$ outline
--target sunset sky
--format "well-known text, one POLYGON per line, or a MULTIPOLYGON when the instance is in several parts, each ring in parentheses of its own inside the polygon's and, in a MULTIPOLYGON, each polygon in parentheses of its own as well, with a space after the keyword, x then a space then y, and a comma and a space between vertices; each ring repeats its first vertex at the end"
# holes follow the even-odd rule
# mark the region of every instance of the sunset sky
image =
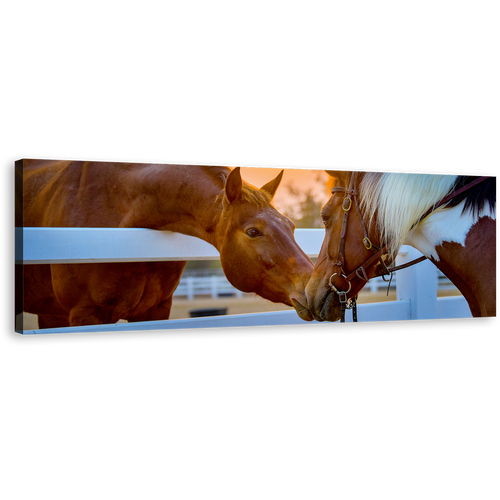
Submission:
MULTIPOLYGON (((304 193, 311 188, 322 204, 327 201, 329 192, 326 186, 328 175, 322 170, 296 169, 285 169, 282 181, 273 200, 274 205, 281 211, 287 204, 293 202, 294 198, 290 196, 287 187, 291 186, 296 190, 304 193), (317 180, 319 174, 321 181, 317 180)), ((278 175, 281 169, 275 168, 243 167, 241 170, 243 180, 259 188, 271 180, 278 175)))

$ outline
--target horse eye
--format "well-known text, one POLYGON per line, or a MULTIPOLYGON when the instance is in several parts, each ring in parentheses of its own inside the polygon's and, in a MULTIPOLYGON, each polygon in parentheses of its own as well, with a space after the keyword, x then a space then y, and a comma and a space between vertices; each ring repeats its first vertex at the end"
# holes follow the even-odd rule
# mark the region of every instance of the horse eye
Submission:
POLYGON ((254 228, 251 228, 246 231, 246 233, 247 235, 253 238, 257 237, 262 235, 262 234, 258 229, 254 228))
POLYGON ((322 214, 321 217, 321 219, 324 225, 327 226, 328 223, 330 219, 331 218, 327 216, 322 214))

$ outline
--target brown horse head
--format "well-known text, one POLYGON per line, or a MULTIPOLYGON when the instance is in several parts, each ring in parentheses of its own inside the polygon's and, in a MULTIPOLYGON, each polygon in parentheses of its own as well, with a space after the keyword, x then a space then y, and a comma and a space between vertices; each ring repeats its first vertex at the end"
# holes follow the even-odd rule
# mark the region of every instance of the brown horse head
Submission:
POLYGON ((294 223, 281 214, 271 205, 271 201, 281 181, 283 171, 274 179, 259 189, 242 182, 239 168, 235 168, 228 175, 223 194, 221 219, 217 227, 217 247, 220 253, 221 264, 228 279, 236 288, 245 292, 253 292, 273 302, 280 302, 294 307, 301 318, 308 321, 312 319, 307 307, 305 288, 313 269, 312 262, 297 244, 293 235, 294 223))
POLYGON ((321 217, 326 229, 325 236, 312 276, 307 286, 306 291, 309 309, 316 320, 321 321, 337 321, 340 317, 341 306, 340 299, 351 299, 355 297, 369 279, 379 274, 379 262, 353 276, 354 272, 374 255, 374 248, 379 246, 380 242, 374 233, 367 228, 359 209, 357 194, 358 187, 355 182, 351 182, 351 172, 333 171, 327 171, 333 182, 332 195, 321 211, 321 217), (369 235, 369 242, 365 239, 369 235), (344 291, 346 296, 341 297, 344 291))

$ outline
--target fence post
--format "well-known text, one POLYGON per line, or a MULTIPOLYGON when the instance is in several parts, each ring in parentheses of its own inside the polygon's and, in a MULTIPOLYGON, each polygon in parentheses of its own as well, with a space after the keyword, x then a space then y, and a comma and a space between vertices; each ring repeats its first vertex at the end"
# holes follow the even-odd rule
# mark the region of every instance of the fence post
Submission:
POLYGON ((217 275, 213 275, 211 276, 210 277, 210 285, 211 295, 212 299, 216 299, 218 296, 217 290, 218 280, 219 279, 217 275))
POLYGON ((188 276, 186 279, 187 296, 188 300, 193 300, 194 298, 194 279, 192 276, 188 276))
MULTIPOLYGON (((397 300, 410 300, 410 319, 434 319, 438 317, 437 310, 437 289, 436 268, 431 261, 427 260, 403 270, 397 271, 397 300)), ((396 260, 396 265, 404 264, 421 256, 420 252, 412 247, 404 245, 400 251, 396 260)))

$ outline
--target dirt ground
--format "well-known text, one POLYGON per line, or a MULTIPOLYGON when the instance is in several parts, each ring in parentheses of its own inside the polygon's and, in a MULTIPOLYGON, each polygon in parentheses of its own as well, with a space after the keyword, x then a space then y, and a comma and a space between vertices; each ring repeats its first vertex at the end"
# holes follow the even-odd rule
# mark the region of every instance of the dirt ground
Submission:
MULTIPOLYGON (((227 308, 226 315, 252 313, 287 310, 293 309, 282 304, 276 304, 252 294, 245 294, 242 298, 230 297, 223 297, 216 299, 208 298, 197 298, 193 300, 189 300, 182 298, 174 298, 170 319, 180 319, 191 317, 190 311, 195 311, 201 309, 214 309, 227 308)), ((389 301, 396 301, 396 291, 391 291, 387 297, 386 291, 381 291, 374 293, 368 292, 361 292, 358 299, 358 304, 389 301)), ((29 313, 24 313, 24 330, 38 329, 37 316, 29 313)), ((456 290, 447 290, 443 291, 438 291, 438 296, 455 296, 461 294, 456 290)))

